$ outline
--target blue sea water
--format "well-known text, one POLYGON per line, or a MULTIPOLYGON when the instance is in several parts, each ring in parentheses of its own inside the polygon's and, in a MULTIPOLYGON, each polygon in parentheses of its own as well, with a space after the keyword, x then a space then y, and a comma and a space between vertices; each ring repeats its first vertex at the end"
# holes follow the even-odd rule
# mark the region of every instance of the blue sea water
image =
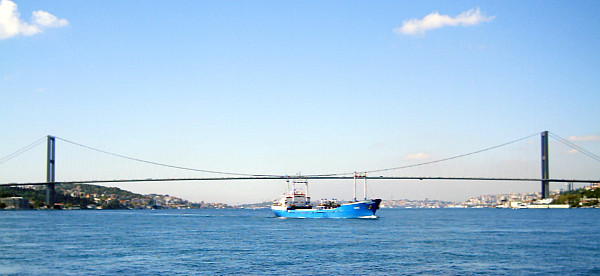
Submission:
POLYGON ((243 275, 268 275, 272 274, 297 275, 475 275, 479 274, 492 275, 600 275, 600 209, 532 210, 462 209, 380 209, 378 219, 287 219, 275 218, 270 210, 176 210, 86 211, 0 211, 0 275, 243 275))

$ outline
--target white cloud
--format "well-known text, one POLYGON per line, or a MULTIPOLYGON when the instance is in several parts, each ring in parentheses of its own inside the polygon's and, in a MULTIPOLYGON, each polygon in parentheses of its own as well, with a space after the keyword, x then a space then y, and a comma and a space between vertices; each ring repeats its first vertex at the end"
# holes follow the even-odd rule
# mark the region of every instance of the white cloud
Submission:
POLYGON ((19 35, 30 36, 42 32, 44 27, 62 27, 68 25, 68 21, 65 19, 59 19, 55 16, 47 12, 39 10, 32 13, 32 23, 28 23, 21 20, 16 4, 9 0, 0 0, 0 39, 5 39, 19 35))
POLYGON ((432 157, 430 154, 420 152, 420 153, 409 154, 405 156, 404 157, 405 160, 419 160, 428 159, 432 157))
POLYGON ((8 0, 1 0, 0 5, 0 39, 5 39, 19 34, 28 35, 32 35, 40 32, 41 30, 36 26, 30 25, 20 20, 20 15, 17 9, 17 5, 13 2, 8 0))
POLYGON ((596 135, 587 135, 585 136, 570 136, 569 135, 568 140, 573 141, 587 141, 585 142, 594 141, 600 141, 600 136, 596 135))
POLYGON ((493 20, 496 16, 491 16, 487 17, 481 13, 479 8, 471 9, 462 13, 455 17, 451 17, 447 15, 441 15, 437 12, 433 12, 427 15, 422 19, 412 19, 403 21, 403 26, 394 29, 395 33, 407 35, 423 35, 426 31, 439 28, 446 26, 465 26, 476 25, 482 22, 487 22, 493 20))
POLYGON ((568 154, 574 154, 579 153, 579 151, 575 149, 572 149, 565 152, 568 154))
POLYGON ((65 19, 59 19, 55 16, 47 12, 39 10, 40 11, 34 11, 33 14, 33 20, 37 25, 49 27, 62 27, 68 25, 68 21, 65 19))

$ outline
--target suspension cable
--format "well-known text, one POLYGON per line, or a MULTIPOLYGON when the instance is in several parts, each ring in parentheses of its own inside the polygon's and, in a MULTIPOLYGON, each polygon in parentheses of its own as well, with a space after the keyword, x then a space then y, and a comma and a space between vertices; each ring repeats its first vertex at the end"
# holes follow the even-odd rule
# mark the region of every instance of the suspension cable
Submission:
POLYGON ((597 161, 600 161, 600 156, 597 155, 563 138, 553 133, 550 133, 550 136, 553 138, 569 147, 570 147, 597 161))
POLYGON ((46 138, 47 137, 42 137, 34 142, 10 154, 4 157, 0 158, 0 164, 2 164, 26 152, 37 146, 43 142, 46 138))
MULTIPOLYGON (((106 154, 134 161, 160 166, 177 169, 200 172, 216 174, 239 176, 258 177, 279 177, 284 178, 287 177, 283 175, 265 174, 252 174, 227 172, 192 168, 172 165, 150 161, 145 160, 122 155, 106 151, 81 144, 62 138, 56 136, 56 139, 81 147, 106 154)), ((438 163, 464 157, 480 153, 498 148, 531 138, 539 134, 538 132, 525 137, 501 144, 468 153, 431 161, 396 167, 365 171, 362 173, 372 173, 397 170, 438 163)), ((316 177, 337 176, 351 175, 356 173, 354 172, 347 172, 345 173, 317 174, 307 175, 306 176, 316 177)))
POLYGON ((126 156, 102 150, 88 146, 84 145, 58 137, 55 138, 68 143, 95 151, 114 156, 130 160, 149 164, 171 168, 183 170, 216 174, 229 175, 239 176, 258 177, 284 177, 280 175, 260 174, 250 174, 227 172, 199 169, 177 166, 166 164, 150 161, 140 159, 126 156))
MULTIPOLYGON (((539 133, 535 133, 528 136, 515 140, 509 142, 494 146, 468 153, 441 159, 425 162, 414 164, 404 166, 389 168, 366 171, 363 173, 371 173, 388 171, 404 169, 409 168, 426 165, 447 161, 476 154, 487 151, 502 147, 508 145, 539 135, 539 133)), ((350 173, 341 173, 318 175, 310 175, 313 176, 335 176, 350 175, 356 173, 354 172, 350 173)))

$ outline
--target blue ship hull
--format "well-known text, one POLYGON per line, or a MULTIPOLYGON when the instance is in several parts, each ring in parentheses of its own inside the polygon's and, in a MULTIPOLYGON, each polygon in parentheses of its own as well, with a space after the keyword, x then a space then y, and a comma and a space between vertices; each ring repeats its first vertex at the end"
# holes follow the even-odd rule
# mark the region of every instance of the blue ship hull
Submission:
POLYGON ((290 218, 376 218, 375 214, 382 199, 374 199, 372 200, 368 200, 352 203, 344 204, 336 208, 328 209, 310 208, 312 209, 297 209, 277 206, 273 206, 272 209, 277 217, 290 218))

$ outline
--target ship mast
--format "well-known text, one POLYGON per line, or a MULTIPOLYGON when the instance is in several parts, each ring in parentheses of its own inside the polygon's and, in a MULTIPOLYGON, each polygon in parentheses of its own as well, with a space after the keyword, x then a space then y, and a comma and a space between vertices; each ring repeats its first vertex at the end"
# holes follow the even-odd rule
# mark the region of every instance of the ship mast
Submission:
POLYGON ((356 202, 356 179, 359 178, 363 178, 364 180, 364 188, 363 190, 364 200, 367 200, 367 183, 366 172, 364 173, 359 173, 355 172, 354 174, 353 183, 353 193, 354 191, 353 198, 354 202, 356 202))
POLYGON ((309 205, 309 200, 308 185, 308 181, 306 181, 305 184, 305 205, 309 205))
POLYGON ((366 174, 365 172, 363 176, 364 178, 364 200, 367 200, 367 179, 366 174))
POLYGON ((356 181, 357 173, 355 172, 354 174, 353 185, 354 183, 353 188, 353 201, 356 202, 356 181))

